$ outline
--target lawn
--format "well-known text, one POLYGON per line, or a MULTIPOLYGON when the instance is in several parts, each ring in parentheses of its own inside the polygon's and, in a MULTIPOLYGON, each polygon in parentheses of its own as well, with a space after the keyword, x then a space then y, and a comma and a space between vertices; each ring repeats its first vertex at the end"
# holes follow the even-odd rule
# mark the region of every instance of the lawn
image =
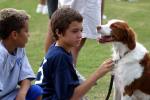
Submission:
MULTIPOLYGON (((150 6, 150 0, 139 0, 135 2, 130 3, 125 0, 106 0, 105 3, 105 9, 104 13, 107 15, 107 19, 103 21, 105 24, 108 20, 113 19, 122 19, 128 22, 131 27, 136 31, 138 39, 138 41, 142 43, 149 51, 150 49, 150 43, 149 39, 150 35, 150 6)), ((39 0, 0 0, 0 9, 5 8, 12 7, 18 9, 23 9, 27 11, 31 16, 30 23, 30 38, 28 43, 26 47, 26 51, 29 58, 29 60, 36 74, 38 69, 38 68, 43 58, 44 54, 44 39, 47 31, 48 23, 48 17, 47 15, 37 14, 35 12, 38 1, 39 0)), ((80 72, 81 73, 87 78, 92 72, 96 70, 96 69, 103 60, 109 58, 111 55, 111 45, 105 45, 99 44, 94 40, 87 40, 85 44, 80 53, 78 60, 77 67, 80 72)), ((96 86, 95 86, 91 89, 87 95, 92 100, 104 100, 104 98, 108 89, 109 82, 110 78, 110 74, 107 74, 107 75, 98 81, 96 86)))

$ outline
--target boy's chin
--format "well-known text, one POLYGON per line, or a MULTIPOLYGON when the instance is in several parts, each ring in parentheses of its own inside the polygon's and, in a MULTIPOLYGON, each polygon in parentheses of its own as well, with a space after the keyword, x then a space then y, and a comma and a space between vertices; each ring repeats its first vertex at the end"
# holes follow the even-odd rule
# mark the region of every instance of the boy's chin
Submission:
POLYGON ((19 48, 23 48, 27 45, 25 44, 23 45, 18 46, 19 48))
POLYGON ((75 47, 79 47, 80 45, 80 43, 79 43, 74 46, 75 47))
POLYGON ((80 42, 75 42, 70 45, 73 47, 79 47, 80 46, 80 42))

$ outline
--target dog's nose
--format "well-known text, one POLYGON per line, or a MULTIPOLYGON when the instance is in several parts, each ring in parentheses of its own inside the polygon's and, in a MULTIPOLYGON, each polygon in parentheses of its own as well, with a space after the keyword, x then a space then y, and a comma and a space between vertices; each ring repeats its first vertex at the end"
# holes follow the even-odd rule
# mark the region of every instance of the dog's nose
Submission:
POLYGON ((100 30, 101 28, 101 26, 97 26, 97 30, 100 30))

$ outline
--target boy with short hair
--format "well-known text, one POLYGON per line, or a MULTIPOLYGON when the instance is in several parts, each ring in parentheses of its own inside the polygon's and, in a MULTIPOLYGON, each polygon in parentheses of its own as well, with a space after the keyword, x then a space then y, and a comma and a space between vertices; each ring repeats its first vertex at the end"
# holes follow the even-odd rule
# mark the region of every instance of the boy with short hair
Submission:
POLYGON ((81 15, 76 11, 70 8, 62 8, 55 11, 51 18, 51 26, 53 33, 54 38, 55 36, 56 42, 49 48, 48 52, 45 57, 39 70, 36 83, 43 88, 43 100, 80 100, 89 90, 96 82, 96 81, 109 71, 112 69, 112 64, 113 66, 112 60, 108 60, 103 63, 96 71, 96 72, 91 75, 88 79, 81 84, 79 81, 79 78, 76 73, 71 52, 71 49, 79 45, 82 37, 81 35, 82 29, 82 21, 83 19, 81 15))
POLYGON ((28 30, 28 24, 29 18, 28 14, 24 11, 22 10, 18 10, 11 8, 6 8, 1 10, 0 11, 0 39, 1 37, 0 46, 0 100, 41 100, 42 90, 39 86, 35 85, 31 85, 31 81, 35 78, 35 76, 30 65, 24 49, 26 43, 27 43, 29 35, 28 30))

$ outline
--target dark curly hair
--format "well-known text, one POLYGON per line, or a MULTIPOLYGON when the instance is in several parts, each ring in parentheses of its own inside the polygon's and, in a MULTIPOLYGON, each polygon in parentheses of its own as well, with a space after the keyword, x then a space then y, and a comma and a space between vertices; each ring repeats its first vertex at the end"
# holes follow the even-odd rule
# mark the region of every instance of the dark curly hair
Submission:
POLYGON ((12 31, 17 31, 19 33, 22 27, 24 27, 24 24, 26 20, 29 20, 30 16, 23 10, 17 10, 13 8, 7 8, 0 10, 0 37, 1 39, 5 39, 9 36, 12 31))
POLYGON ((68 7, 63 7, 61 8, 56 10, 53 14, 51 18, 51 26, 54 38, 57 40, 58 40, 58 37, 56 33, 56 29, 59 33, 63 33, 64 36, 64 33, 71 23, 71 22, 75 21, 82 22, 83 20, 83 18, 80 13, 73 9, 68 7))

